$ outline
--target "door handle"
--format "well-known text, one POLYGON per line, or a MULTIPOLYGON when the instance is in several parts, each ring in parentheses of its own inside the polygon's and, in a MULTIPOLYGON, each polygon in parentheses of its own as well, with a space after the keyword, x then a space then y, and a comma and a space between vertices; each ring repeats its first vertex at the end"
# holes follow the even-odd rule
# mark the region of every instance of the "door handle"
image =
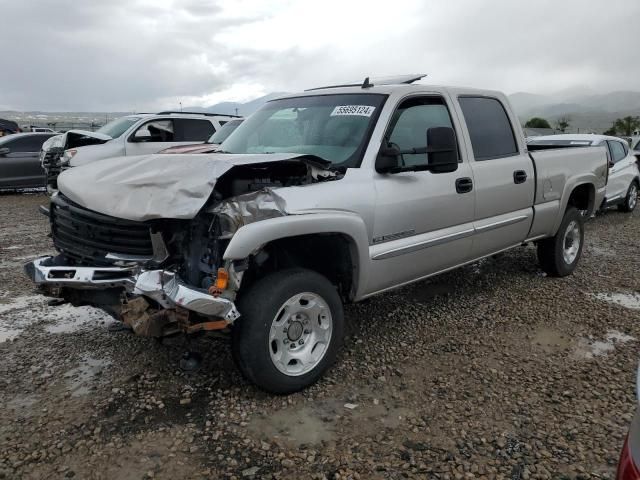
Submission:
POLYGON ((467 177, 462 177, 455 180, 456 189, 457 193, 463 194, 466 193, 471 192, 473 188, 473 182, 471 178, 467 177))
POLYGON ((521 170, 514 171, 513 178, 515 184, 520 184, 525 182, 527 178, 527 175, 525 171, 521 170))

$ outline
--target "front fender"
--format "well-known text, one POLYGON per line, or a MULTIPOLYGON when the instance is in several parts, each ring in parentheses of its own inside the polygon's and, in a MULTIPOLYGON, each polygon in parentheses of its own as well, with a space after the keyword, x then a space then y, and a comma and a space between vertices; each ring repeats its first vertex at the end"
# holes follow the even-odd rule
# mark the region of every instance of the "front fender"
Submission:
POLYGON ((366 284, 369 268, 369 244, 366 226, 362 218, 351 212, 330 212, 290 215, 265 220, 245 225, 237 230, 224 253, 224 260, 241 260, 257 252, 265 245, 275 240, 303 235, 331 233, 343 234, 351 240, 357 252, 357 258, 353 259, 356 269, 355 280, 357 281, 355 299, 361 297, 361 290, 366 284))

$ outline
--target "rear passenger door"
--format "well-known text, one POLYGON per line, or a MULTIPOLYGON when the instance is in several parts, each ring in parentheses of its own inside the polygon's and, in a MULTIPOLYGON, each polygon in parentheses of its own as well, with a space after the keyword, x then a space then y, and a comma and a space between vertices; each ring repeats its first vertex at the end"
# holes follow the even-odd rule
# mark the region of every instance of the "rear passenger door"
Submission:
POLYGON ((473 243, 473 256, 478 258, 519 244, 527 237, 533 218, 533 205, 535 189, 535 174, 533 163, 521 142, 516 137, 513 123, 518 120, 510 117, 502 99, 484 96, 463 95, 458 97, 459 105, 468 130, 468 139, 473 158, 470 163, 473 174, 476 195, 474 221, 475 233, 473 243))
POLYGON ((608 202, 620 200, 626 196, 628 188, 635 177, 637 173, 635 166, 635 160, 633 156, 628 154, 628 149, 621 141, 611 140, 607 140, 606 144, 609 151, 610 164, 606 195, 608 202))

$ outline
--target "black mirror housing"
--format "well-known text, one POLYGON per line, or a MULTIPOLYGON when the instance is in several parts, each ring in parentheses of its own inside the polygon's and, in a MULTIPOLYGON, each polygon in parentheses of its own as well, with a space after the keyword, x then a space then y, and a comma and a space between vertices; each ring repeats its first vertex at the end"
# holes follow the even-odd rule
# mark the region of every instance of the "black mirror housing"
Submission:
POLYGON ((458 167, 458 161, 459 157, 456 137, 454 129, 449 127, 434 127, 427 129, 426 135, 427 139, 428 165, 428 169, 434 173, 446 173, 456 171, 458 167))
POLYGON ((399 165, 400 151, 397 147, 389 145, 383 145, 380 150, 376 158, 375 166, 377 173, 390 173, 398 168, 399 165))
POLYGON ((426 130, 427 146, 401 150, 394 144, 385 143, 381 147, 376 158, 375 168, 378 173, 399 173, 409 171, 423 171, 427 170, 433 173, 446 173, 456 171, 458 167, 458 151, 455 131, 449 127, 433 127, 426 130), (403 154, 426 154, 428 162, 415 165, 402 165, 401 158, 403 154))

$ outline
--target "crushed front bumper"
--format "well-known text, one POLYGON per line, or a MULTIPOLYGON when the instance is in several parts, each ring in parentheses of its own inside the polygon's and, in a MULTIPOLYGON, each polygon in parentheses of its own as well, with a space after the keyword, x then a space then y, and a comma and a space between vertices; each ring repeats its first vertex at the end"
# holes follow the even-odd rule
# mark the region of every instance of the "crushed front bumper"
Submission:
POLYGON ((205 290, 196 288, 183 282, 175 272, 164 270, 145 270, 137 266, 117 266, 107 267, 56 265, 52 257, 43 257, 24 264, 24 270, 28 277, 38 286, 83 290, 90 289, 97 290, 111 288, 123 288, 128 294, 145 296, 155 301, 164 308, 180 307, 197 313, 207 317, 223 319, 230 323, 234 322, 240 315, 233 301, 222 296, 214 297, 205 290))

